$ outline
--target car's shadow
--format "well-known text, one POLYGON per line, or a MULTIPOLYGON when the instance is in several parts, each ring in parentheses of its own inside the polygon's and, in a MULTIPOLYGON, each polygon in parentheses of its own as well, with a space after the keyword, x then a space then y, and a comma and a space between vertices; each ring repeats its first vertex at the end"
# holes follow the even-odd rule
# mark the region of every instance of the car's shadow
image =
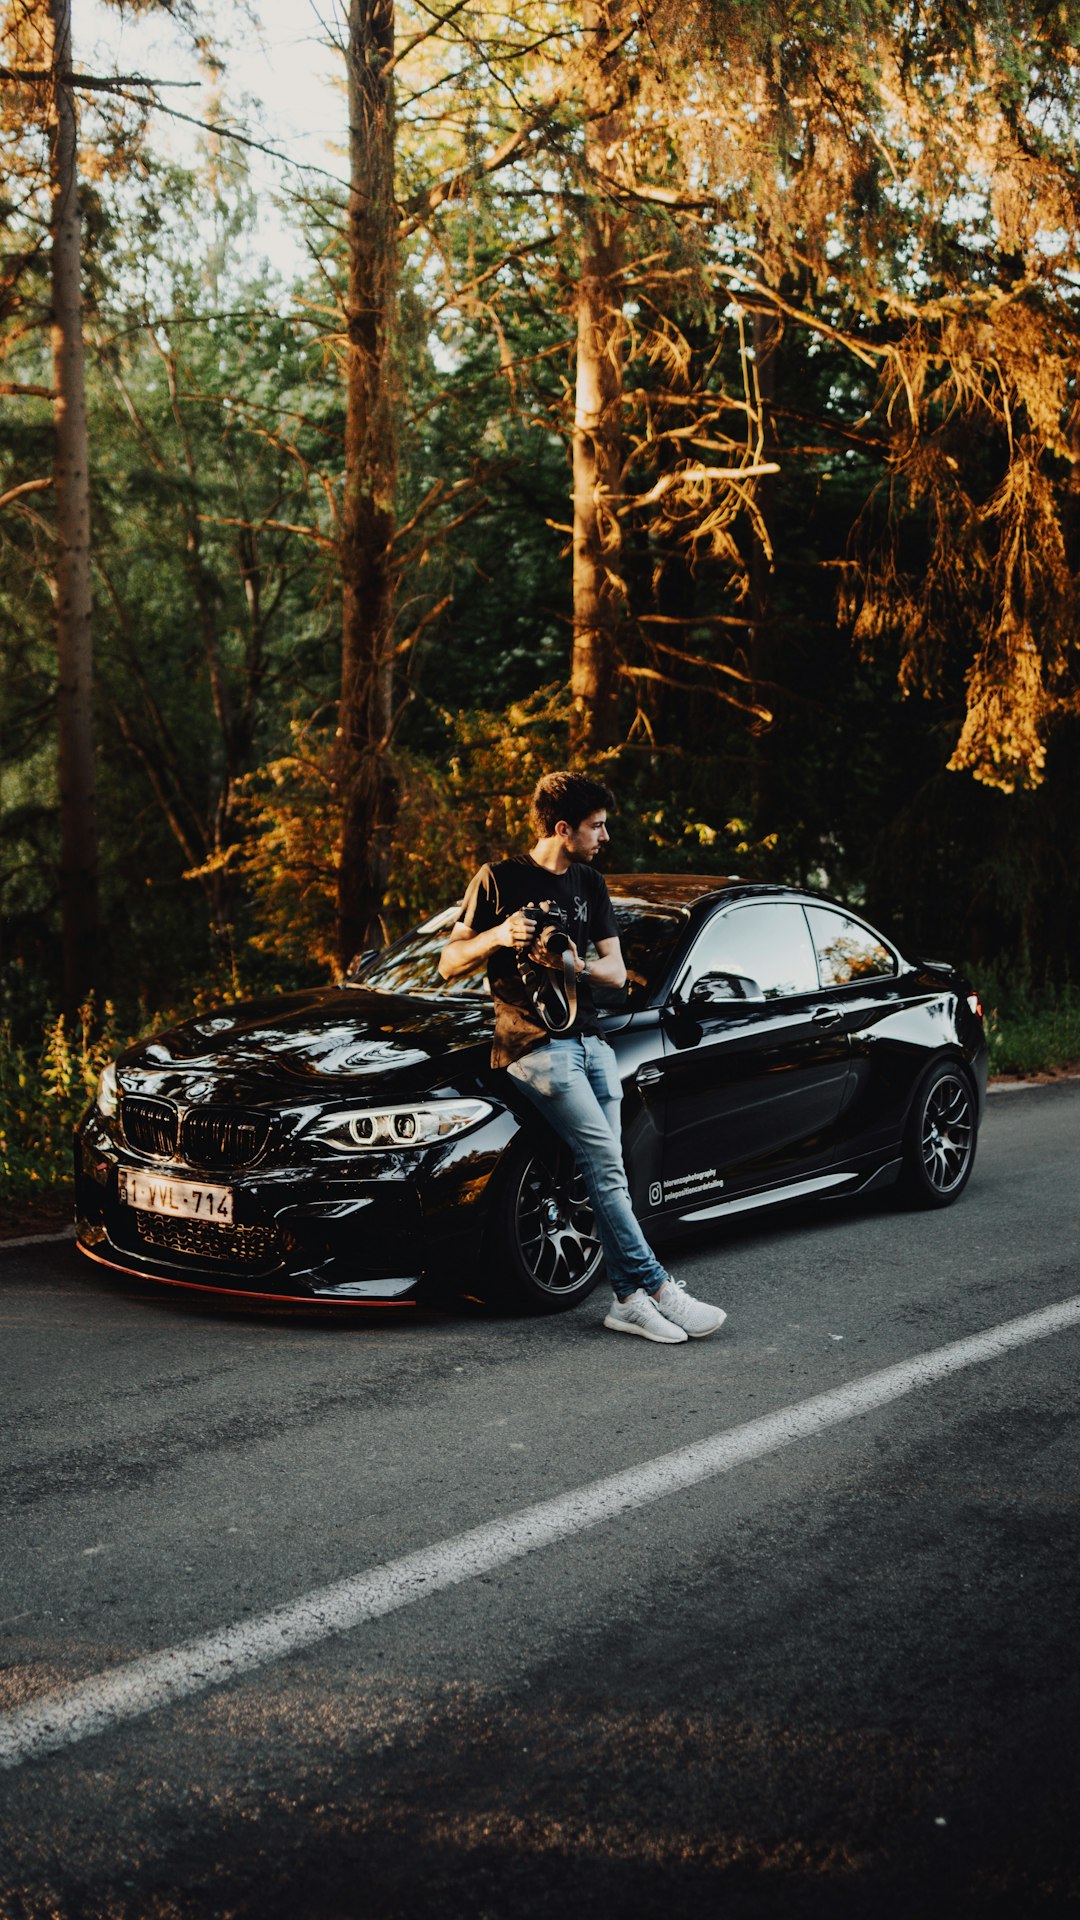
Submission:
POLYGON ((138 1310, 202 1324, 229 1322, 273 1324, 326 1329, 334 1326, 370 1329, 439 1324, 449 1317, 464 1318, 484 1313, 483 1302, 466 1298, 419 1298, 415 1304, 278 1301, 266 1297, 232 1296, 227 1290, 169 1283, 125 1275, 118 1270, 88 1263, 73 1245, 68 1257, 79 1278, 103 1298, 125 1302, 138 1310))

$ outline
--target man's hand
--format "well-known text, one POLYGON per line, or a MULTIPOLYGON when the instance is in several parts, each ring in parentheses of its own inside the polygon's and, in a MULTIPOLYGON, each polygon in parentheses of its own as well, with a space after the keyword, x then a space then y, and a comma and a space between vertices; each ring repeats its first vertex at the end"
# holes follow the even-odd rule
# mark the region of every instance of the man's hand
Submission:
POLYGON ((560 974, 564 971, 564 954, 569 951, 574 963, 575 971, 580 972, 583 964, 580 960, 574 942, 567 937, 555 947, 538 944, 528 950, 528 959, 536 965, 560 974))
POLYGON ((449 981, 455 979, 489 957, 500 945, 520 952, 527 949, 535 936, 535 921, 523 911, 519 911, 493 927, 475 935, 463 924, 456 925, 440 954, 438 966, 441 977, 449 981))
POLYGON ((531 919, 524 911, 519 910, 502 922, 496 930, 499 937, 499 944, 521 951, 529 948, 535 934, 535 920, 531 919))

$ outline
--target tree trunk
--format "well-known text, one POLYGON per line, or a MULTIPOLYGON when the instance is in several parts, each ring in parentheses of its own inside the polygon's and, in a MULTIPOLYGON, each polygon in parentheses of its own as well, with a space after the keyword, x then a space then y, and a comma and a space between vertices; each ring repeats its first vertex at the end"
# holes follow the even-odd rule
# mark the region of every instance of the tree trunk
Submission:
POLYGON ((622 568, 622 532, 614 501, 620 490, 623 459, 622 411, 624 324, 622 309, 622 215, 606 195, 622 122, 611 101, 618 56, 609 50, 623 0, 585 0, 582 17, 587 65, 585 89, 586 134, 585 147, 587 205, 582 225, 577 313, 577 368, 573 452, 573 647, 571 681, 573 704, 571 758, 578 762, 618 738, 619 631, 626 600, 622 568))
MULTIPOLYGON (((750 698, 756 704, 770 707, 771 683, 775 676, 773 598, 773 563, 775 511, 775 475, 762 475, 757 482, 755 501, 761 524, 752 528, 749 570, 751 625, 749 629, 748 661, 751 678, 750 698)), ((761 410, 761 459, 776 459, 774 410, 781 331, 776 315, 756 308, 753 314, 753 342, 756 393, 761 410)), ((775 747, 774 737, 768 732, 751 734, 750 754, 753 825, 759 837, 773 830, 772 760, 775 747)))
POLYGON ((397 210, 394 193, 394 95, 392 78, 385 70, 394 50, 394 0, 350 0, 347 55, 350 138, 349 271, 346 316, 346 462, 342 542, 343 652, 338 742, 338 782, 341 810, 338 882, 337 950, 342 963, 379 937, 398 785, 391 762, 394 490, 396 450, 392 379, 397 257, 397 210))
POLYGON ((91 610, 89 465, 81 303, 81 236, 77 178, 77 128, 73 93, 63 77, 72 70, 71 0, 47 0, 52 32, 53 101, 50 127, 51 195, 52 348, 54 360, 56 545, 55 592, 58 668, 59 786, 61 841, 60 889, 65 1007, 71 1015, 98 981, 99 929, 93 710, 93 675, 91 610))

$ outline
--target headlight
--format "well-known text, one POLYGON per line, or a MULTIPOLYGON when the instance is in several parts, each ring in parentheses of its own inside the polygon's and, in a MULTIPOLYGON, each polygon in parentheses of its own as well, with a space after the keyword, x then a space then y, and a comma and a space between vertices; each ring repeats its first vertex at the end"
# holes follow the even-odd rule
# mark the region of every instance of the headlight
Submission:
POLYGON ((475 1126, 494 1110, 488 1102, 476 1099, 448 1099, 421 1105, 372 1107, 335 1114, 319 1121, 312 1131, 328 1145, 341 1152, 375 1149, 383 1150, 421 1147, 463 1132, 475 1126))
POLYGON ((110 1063, 104 1068, 99 1077, 95 1097, 95 1102, 98 1112, 105 1118, 114 1117, 117 1111, 119 1098, 115 1063, 110 1063))

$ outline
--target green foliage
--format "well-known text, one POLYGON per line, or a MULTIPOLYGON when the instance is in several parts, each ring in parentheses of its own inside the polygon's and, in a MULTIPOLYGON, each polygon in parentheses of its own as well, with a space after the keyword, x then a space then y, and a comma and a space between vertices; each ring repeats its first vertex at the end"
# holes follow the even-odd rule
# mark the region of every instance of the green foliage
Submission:
POLYGON ((62 1016, 46 1019, 36 1044, 22 1042, 7 1024, 0 1031, 0 1182, 8 1201, 26 1197, 71 1179, 72 1129, 94 1093, 101 1070, 116 1055, 118 1044, 113 1005, 106 1001, 101 1022, 92 1001, 80 1008, 76 1021, 69 1027, 62 1016))
MULTIPOLYGON (((227 989, 245 950, 246 910, 229 864, 237 836, 236 789, 243 774, 287 745, 290 706, 319 700, 333 684, 333 622, 327 611, 330 503, 318 475, 340 446, 341 406, 334 384, 326 381, 317 325, 262 274, 236 272, 230 247, 249 213, 243 176, 219 166, 212 182, 149 163, 135 189, 119 189, 100 200, 88 276, 96 324, 88 370, 93 468, 98 796, 107 974, 116 1000, 132 1011, 139 995, 171 1001, 182 978, 201 973, 227 989)), ((52 693, 56 674, 52 605, 47 588, 48 528, 22 500, 0 517, 0 694, 5 710, 3 789, 3 1002, 21 1030, 59 997, 56 875, 59 851, 52 693)), ((45 404, 23 401, 10 453, 15 474, 49 471, 51 433, 45 404)), ((4 367, 42 380, 43 336, 28 335, 4 367)))
MULTIPOLYGON (((545 687, 503 712, 467 710, 439 713, 440 757, 401 751, 394 762, 401 793, 391 863, 392 881, 383 904, 383 933, 388 941, 417 920, 460 897, 475 866, 520 847, 526 834, 529 794, 541 772, 564 758, 569 704, 564 688, 545 687)), ((239 805, 247 836, 237 860, 258 919, 249 944, 278 964, 330 976, 334 970, 334 859, 337 812, 334 788, 334 737, 294 725, 291 751, 244 779, 239 805)))
POLYGON ((49 1011, 35 1031, 23 1031, 7 1020, 0 1027, 0 1189, 8 1202, 24 1199, 69 1182, 72 1176, 72 1129, 94 1095, 102 1069, 149 1032, 162 1032, 228 1003, 309 983, 313 976, 279 963, 269 986, 258 965, 248 965, 230 985, 207 979, 174 984, 174 1000, 130 1007, 122 1017, 111 1001, 105 1001, 100 1014, 92 998, 80 1008, 73 1022, 49 1011))
POLYGON ((566 687, 556 682, 501 710, 462 709, 440 715, 444 730, 443 754, 438 759, 413 756, 403 769, 403 800, 392 867, 394 879, 387 906, 395 928, 460 898, 477 866, 523 849, 528 839, 528 807, 533 787, 543 772, 565 761, 570 701, 566 687))
POLYGON ((249 944, 275 965, 330 976, 334 970, 335 855, 338 820, 333 772, 334 739, 292 723, 291 752, 279 754, 238 782, 237 810, 244 837, 236 852, 235 871, 241 875, 254 908, 255 924, 249 944))
POLYGON ((1028 983, 988 977, 980 983, 990 1054, 990 1069, 993 1074, 1020 1075, 1080 1068, 1080 992, 1070 985, 1052 989, 1033 989, 1028 983))

